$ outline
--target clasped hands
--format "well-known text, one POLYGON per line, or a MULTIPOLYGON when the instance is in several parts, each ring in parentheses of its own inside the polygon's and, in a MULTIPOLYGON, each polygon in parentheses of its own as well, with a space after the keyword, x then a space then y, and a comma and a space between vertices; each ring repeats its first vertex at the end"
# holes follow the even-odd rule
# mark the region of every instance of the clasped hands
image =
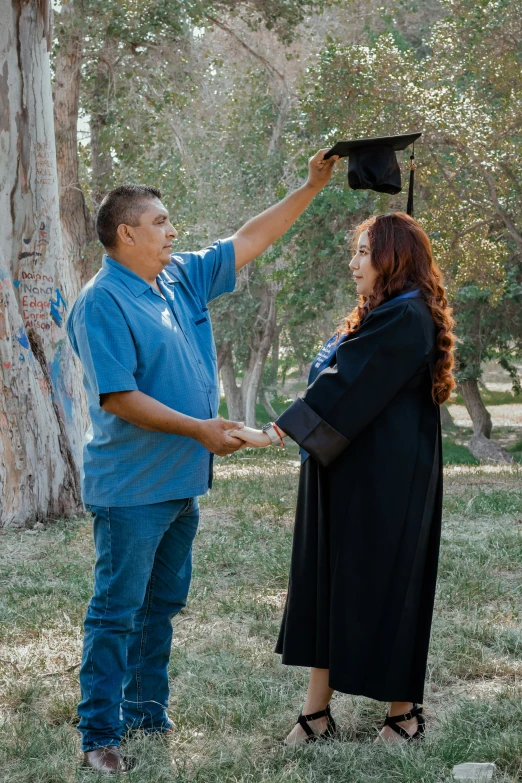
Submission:
POLYGON ((192 420, 194 436, 208 451, 219 456, 227 456, 246 446, 259 447, 265 447, 271 444, 269 436, 261 430, 245 427, 243 423, 219 418, 204 420, 192 420))
POLYGON ((266 432, 245 426, 228 432, 230 436, 242 441, 242 445, 238 448, 243 448, 247 446, 251 447, 262 448, 271 445, 272 442, 266 432))

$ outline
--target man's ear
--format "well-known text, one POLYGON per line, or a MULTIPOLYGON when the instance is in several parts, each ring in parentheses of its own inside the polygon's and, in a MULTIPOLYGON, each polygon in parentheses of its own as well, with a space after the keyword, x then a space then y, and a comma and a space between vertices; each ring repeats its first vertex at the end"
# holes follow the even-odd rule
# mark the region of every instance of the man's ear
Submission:
POLYGON ((117 229, 117 233, 119 241, 123 244, 128 246, 131 245, 135 245, 135 242, 132 227, 125 224, 120 224, 117 229))

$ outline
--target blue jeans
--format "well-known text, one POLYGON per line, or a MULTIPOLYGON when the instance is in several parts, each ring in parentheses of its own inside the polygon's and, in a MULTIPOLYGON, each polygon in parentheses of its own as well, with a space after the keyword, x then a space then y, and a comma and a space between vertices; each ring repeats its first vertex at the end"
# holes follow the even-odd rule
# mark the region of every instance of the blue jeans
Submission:
POLYGON ((171 726, 166 710, 168 703, 168 666, 172 636, 172 619, 186 604, 192 569, 192 544, 198 526, 199 510, 197 498, 191 498, 133 507, 112 507, 86 506, 94 518, 94 537, 96 552, 94 592, 86 613, 83 656, 80 672, 81 698, 78 708, 83 751, 107 745, 119 745, 124 731, 140 728, 148 732, 163 732, 171 726))

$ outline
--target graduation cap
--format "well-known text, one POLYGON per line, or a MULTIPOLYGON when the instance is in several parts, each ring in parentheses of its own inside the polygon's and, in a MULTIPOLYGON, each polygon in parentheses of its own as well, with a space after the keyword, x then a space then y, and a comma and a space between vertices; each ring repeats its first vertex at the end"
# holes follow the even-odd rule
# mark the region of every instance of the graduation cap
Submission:
POLYGON ((390 194, 396 194, 402 191, 401 175, 396 153, 413 144, 409 167, 410 175, 407 208, 407 214, 413 215, 414 158, 414 142, 422 135, 419 131, 409 134, 376 138, 337 142, 324 156, 326 160, 333 155, 349 158, 348 175, 348 182, 351 189, 369 189, 390 194))

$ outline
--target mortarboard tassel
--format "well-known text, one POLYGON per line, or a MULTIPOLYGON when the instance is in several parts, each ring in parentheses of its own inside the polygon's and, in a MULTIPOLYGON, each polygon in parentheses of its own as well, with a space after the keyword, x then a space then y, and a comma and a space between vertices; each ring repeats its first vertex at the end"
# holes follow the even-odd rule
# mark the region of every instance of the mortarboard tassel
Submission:
POLYGON ((413 217, 413 202, 414 180, 415 165, 414 160, 414 145, 413 143, 412 153, 410 157, 410 162, 409 169, 410 173, 409 182, 408 196, 407 203, 407 208, 406 210, 407 214, 413 217))

